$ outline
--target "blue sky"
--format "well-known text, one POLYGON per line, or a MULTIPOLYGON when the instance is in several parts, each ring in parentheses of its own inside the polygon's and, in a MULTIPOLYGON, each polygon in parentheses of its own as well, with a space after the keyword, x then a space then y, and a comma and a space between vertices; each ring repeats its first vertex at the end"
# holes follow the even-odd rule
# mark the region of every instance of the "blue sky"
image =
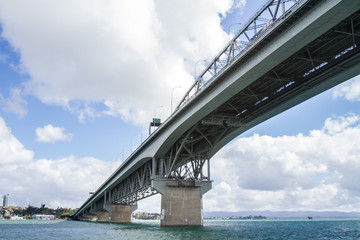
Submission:
MULTIPOLYGON (((100 1, 65 1, 61 3, 33 0, 25 3, 20 1, 0 1, 0 116, 3 121, 1 125, 0 147, 3 151, 0 170, 0 195, 10 193, 10 203, 16 205, 39 205, 43 202, 50 206, 78 207, 85 199, 89 191, 93 191, 148 135, 148 122, 155 116, 164 119, 170 114, 171 92, 173 92, 173 109, 193 81, 194 65, 201 59, 211 60, 230 39, 229 32, 239 31, 240 23, 244 24, 266 1, 205 1, 201 0, 191 1, 121 1, 104 3, 100 1)), ((204 210, 355 210, 359 211, 360 189, 346 181, 346 176, 357 179, 351 169, 360 169, 360 165, 355 159, 359 157, 360 147, 353 140, 351 149, 346 148, 346 139, 356 139, 359 130, 360 108, 360 78, 354 78, 307 101, 271 119, 248 131, 221 150, 213 159, 214 185, 213 190, 205 196, 204 210), (248 184, 249 180, 238 176, 233 180, 226 178, 220 170, 231 164, 242 165, 242 160, 233 156, 241 156, 247 159, 255 158, 251 163, 245 161, 244 165, 259 175, 257 185, 248 184), (325 154, 333 145, 323 145, 322 138, 330 143, 340 141, 344 146, 342 165, 338 166, 325 154), (326 191, 333 193, 322 209, 313 201, 307 201, 305 196, 326 191), (273 155, 274 141, 282 144, 289 153, 288 161, 273 155), (317 151, 311 148, 306 154, 295 149, 300 142, 306 146, 321 145, 317 151), (268 163, 274 163, 274 175, 265 176, 261 169, 268 163), (279 176, 294 185, 277 185, 279 176), (295 196, 303 196, 303 202, 289 203, 295 196), (222 201, 228 201, 232 209, 221 207, 222 201), (274 190, 264 183, 274 181, 274 190), (265 204, 270 197, 278 201, 265 204), (253 200, 245 199, 238 194, 244 194, 253 200), (267 161, 260 153, 270 157, 267 161), (240 149, 239 145, 247 146, 240 149)), ((143 210, 156 211, 153 206, 160 205, 158 196, 140 204, 143 210)), ((197 73, 205 66, 197 64, 197 73)))

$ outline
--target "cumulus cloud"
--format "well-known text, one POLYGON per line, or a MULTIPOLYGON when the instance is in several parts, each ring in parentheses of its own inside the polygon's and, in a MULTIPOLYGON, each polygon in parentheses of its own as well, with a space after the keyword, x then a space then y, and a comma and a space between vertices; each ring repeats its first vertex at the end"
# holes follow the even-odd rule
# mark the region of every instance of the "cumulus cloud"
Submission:
POLYGON ((78 207, 85 201, 89 192, 97 189, 106 178, 110 175, 112 168, 111 163, 90 157, 77 158, 73 156, 52 160, 45 159, 33 160, 27 164, 10 164, 5 167, 12 171, 6 171, 2 170, 1 177, 4 184, 4 191, 11 194, 12 202, 21 205, 45 203, 49 206, 55 207, 59 206, 78 207))
POLYGON ((7 62, 8 58, 8 55, 1 53, 0 54, 0 63, 4 63, 3 64, 7 62))
POLYGON ((209 210, 226 210, 230 211, 253 210, 329 210, 360 211, 360 188, 358 184, 360 180, 359 172, 360 168, 360 146, 357 141, 360 134, 359 116, 352 114, 335 118, 328 118, 321 130, 313 130, 307 135, 300 134, 293 136, 272 137, 255 134, 251 137, 237 139, 222 149, 218 154, 213 157, 211 165, 212 177, 216 180, 213 189, 205 195, 205 208, 209 210))
POLYGON ((0 100, 2 107, 3 110, 9 112, 14 113, 21 117, 25 116, 27 113, 27 109, 26 107, 27 103, 23 97, 22 90, 18 88, 14 88, 10 90, 10 95, 8 98, 4 98, 4 97, 0 95, 0 100))
MULTIPOLYGON (((203 0, 170 1, 162 0, 144 1, 140 0, 106 1, 97 0, 93 1, 49 1, 35 0, 30 2, 16 0, 12 1, 0 1, 0 19, 3 30, 1 34, 19 54, 22 69, 26 70, 30 78, 24 85, 24 92, 37 97, 44 103, 64 106, 78 115, 81 120, 106 114, 121 117, 125 120, 138 123, 151 118, 155 107, 167 103, 167 116, 170 112, 170 98, 172 88, 181 85, 181 90, 174 91, 173 98, 174 103, 179 101, 183 94, 193 82, 194 63, 200 59, 211 59, 228 42, 228 37, 221 27, 221 19, 233 6, 233 1, 203 0)), ((236 1, 236 7, 242 6, 243 1, 236 1)), ((200 72, 202 66, 198 65, 200 72)))
POLYGON ((335 118, 330 118, 326 119, 323 130, 327 132, 327 133, 331 135, 341 132, 349 126, 350 126, 360 121, 360 117, 354 114, 349 114, 346 116, 339 116, 338 118, 334 119, 335 118))
POLYGON ((0 189, 1 194, 10 194, 10 204, 15 205, 25 206, 29 204, 40 206, 40 203, 44 203, 48 206, 57 208, 57 206, 78 208, 88 196, 88 191, 94 191, 112 172, 120 163, 108 162, 90 157, 77 158, 72 156, 56 159, 34 159, 34 153, 30 150, 25 149, 23 145, 19 142, 6 125, 3 119, 0 116, 0 180, 1 184, 0 189))
MULTIPOLYGON (((300 134, 293 136, 272 137, 255 134, 251 137, 237 139, 222 149, 211 161, 211 175, 214 180, 213 189, 204 195, 204 211, 279 210, 321 210, 360 211, 360 188, 358 184, 360 167, 360 146, 357 139, 360 134, 360 118, 354 114, 341 117, 327 119, 324 125, 329 122, 334 121, 343 127, 331 133, 324 127, 319 130, 313 130, 307 135, 300 134)), ((88 192, 93 191, 105 180, 121 162, 108 162, 90 157, 80 157, 71 156, 55 159, 34 159, 34 153, 23 146, 11 132, 2 118, 0 118, 0 183, 0 193, 10 193, 10 204, 23 205, 44 203, 52 207, 79 207, 88 196, 88 192)), ((160 195, 139 202, 139 209, 147 211, 160 211, 160 195)))
MULTIPOLYGON (((26 164, 32 161, 34 155, 33 152, 25 149, 21 142, 20 142, 12 135, 11 131, 6 125, 5 121, 0 117, 0 163, 1 167, 0 169, 7 170, 3 167, 7 165, 5 164, 14 163, 24 163, 26 164)), ((5 186, 5 182, 1 181, 3 186, 4 184, 5 186)))
POLYGON ((333 94, 334 98, 344 97, 346 100, 353 101, 360 101, 360 75, 355 77, 351 80, 346 82, 335 88, 333 94))
POLYGON ((46 125, 42 128, 37 128, 36 131, 37 141, 42 142, 47 142, 45 143, 60 141, 71 141, 73 136, 73 134, 71 133, 65 133, 65 128, 59 127, 55 127, 50 124, 49 124, 47 125, 46 125))
POLYGON ((230 11, 238 11, 240 16, 242 13, 241 9, 242 11, 244 7, 245 6, 247 1, 245 0, 234 0, 233 6, 232 7, 230 11))

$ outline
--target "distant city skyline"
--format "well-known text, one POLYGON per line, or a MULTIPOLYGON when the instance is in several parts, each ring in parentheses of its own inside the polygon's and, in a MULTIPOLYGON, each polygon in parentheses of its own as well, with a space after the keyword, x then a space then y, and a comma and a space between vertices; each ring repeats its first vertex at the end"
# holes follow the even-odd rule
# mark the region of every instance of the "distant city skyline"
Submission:
POLYGON ((8 206, 9 197, 9 194, 5 194, 7 195, 3 195, 3 205, 1 206, 6 207, 8 206))

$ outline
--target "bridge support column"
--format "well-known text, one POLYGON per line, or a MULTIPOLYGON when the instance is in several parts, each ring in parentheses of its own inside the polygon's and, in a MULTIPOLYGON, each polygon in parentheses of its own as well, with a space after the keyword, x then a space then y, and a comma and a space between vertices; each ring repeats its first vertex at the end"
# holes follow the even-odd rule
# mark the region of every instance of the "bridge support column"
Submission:
POLYGON ((165 181, 157 180, 153 180, 153 184, 162 195, 161 206, 161 219, 160 226, 203 226, 203 216, 202 209, 203 211, 202 195, 206 192, 211 189, 211 181, 200 182, 202 181, 185 181, 169 180, 165 181))
POLYGON ((131 221, 131 213, 137 209, 137 205, 117 205, 113 204, 111 210, 109 221, 115 223, 130 223, 131 221))
POLYGON ((97 221, 100 222, 109 222, 110 213, 108 211, 104 210, 101 210, 96 213, 97 217, 97 221))
POLYGON ((93 213, 88 213, 90 214, 85 214, 82 219, 84 221, 96 222, 97 220, 97 215, 93 213))

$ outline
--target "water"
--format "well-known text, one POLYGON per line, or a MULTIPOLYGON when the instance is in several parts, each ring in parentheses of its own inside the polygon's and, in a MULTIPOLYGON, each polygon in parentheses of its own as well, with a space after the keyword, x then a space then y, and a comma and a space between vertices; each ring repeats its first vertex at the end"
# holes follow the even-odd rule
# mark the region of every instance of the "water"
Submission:
POLYGON ((185 227, 187 228, 171 227, 163 228, 159 227, 159 221, 137 221, 127 224, 99 223, 68 221, 0 221, 0 239, 19 239, 23 240, 28 239, 133 239, 141 240, 142 239, 150 240, 155 239, 360 239, 360 219, 355 220, 260 220, 253 221, 247 220, 233 220, 229 221, 221 220, 208 220, 204 222, 204 227, 185 227))

